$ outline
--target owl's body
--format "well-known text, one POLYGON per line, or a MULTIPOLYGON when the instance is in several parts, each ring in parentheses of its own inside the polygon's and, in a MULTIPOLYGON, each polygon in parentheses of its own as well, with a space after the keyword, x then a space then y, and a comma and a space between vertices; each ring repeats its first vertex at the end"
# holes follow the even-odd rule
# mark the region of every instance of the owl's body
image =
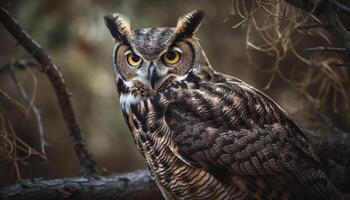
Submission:
MULTIPOLYGON (((234 184, 230 182, 222 182, 217 177, 195 165, 192 161, 182 156, 177 150, 171 134, 171 128, 168 120, 178 120, 179 123, 184 119, 174 117, 170 112, 176 110, 167 110, 178 103, 183 104, 184 108, 188 107, 189 110, 196 103, 186 100, 185 96, 177 96, 184 88, 189 89, 181 95, 189 95, 193 92, 200 92, 199 84, 191 86, 186 85, 187 79, 176 81, 163 92, 144 98, 132 94, 122 95, 120 99, 123 113, 132 132, 135 137, 135 141, 139 147, 145 158, 151 172, 155 178, 162 191, 164 196, 168 199, 236 199, 232 197, 244 197, 245 193, 243 191, 236 193, 241 190, 234 184)), ((175 126, 182 126, 192 128, 190 124, 171 124, 175 126)), ((193 138, 186 138, 190 144, 193 142, 193 138)), ((198 114, 204 111, 197 110, 198 114)))
POLYGON ((317 199, 323 200, 342 199, 334 186, 323 171, 307 140, 297 125, 289 119, 283 110, 264 94, 245 83, 233 77, 216 72, 210 65, 198 42, 193 36, 203 16, 201 10, 189 14, 180 20, 176 28, 162 28, 140 29, 131 32, 129 27, 119 15, 106 17, 106 23, 117 43, 114 54, 115 76, 123 114, 135 141, 159 187, 166 199, 271 199, 275 200, 282 199, 302 200, 317 199))

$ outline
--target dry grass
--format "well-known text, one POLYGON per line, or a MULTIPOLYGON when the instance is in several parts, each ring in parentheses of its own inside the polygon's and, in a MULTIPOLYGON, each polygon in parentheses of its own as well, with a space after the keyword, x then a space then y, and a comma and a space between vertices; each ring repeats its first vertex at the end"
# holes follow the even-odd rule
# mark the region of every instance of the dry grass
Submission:
POLYGON ((235 28, 242 26, 247 30, 246 37, 246 46, 249 60, 252 65, 263 72, 270 73, 270 78, 265 88, 269 88, 277 76, 289 84, 292 88, 296 89, 313 104, 317 107, 322 107, 327 102, 331 101, 333 105, 333 110, 337 113, 340 107, 349 109, 349 89, 349 71, 345 68, 337 67, 337 65, 344 63, 343 57, 338 53, 321 51, 305 52, 305 45, 313 43, 319 46, 332 46, 332 39, 325 28, 326 24, 322 24, 321 20, 310 13, 307 13, 288 4, 280 0, 234 0, 232 6, 232 15, 242 20, 232 27, 235 28), (258 65, 254 62, 256 54, 263 54, 266 59, 272 60, 273 65, 265 66, 258 65))

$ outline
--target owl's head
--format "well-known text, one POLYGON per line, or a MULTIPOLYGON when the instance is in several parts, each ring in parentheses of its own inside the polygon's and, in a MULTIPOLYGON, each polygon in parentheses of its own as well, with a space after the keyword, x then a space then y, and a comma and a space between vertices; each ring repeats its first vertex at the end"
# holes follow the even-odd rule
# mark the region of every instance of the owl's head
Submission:
POLYGON ((145 95, 151 95, 165 88, 173 82, 179 79, 186 77, 189 72, 199 72, 203 70, 211 69, 206 57, 200 45, 194 35, 205 13, 201 10, 191 12, 178 20, 176 27, 162 27, 146 28, 131 30, 129 23, 122 15, 117 14, 105 16, 105 23, 114 38, 116 43, 113 55, 114 70, 118 86, 119 92, 136 92, 145 95))

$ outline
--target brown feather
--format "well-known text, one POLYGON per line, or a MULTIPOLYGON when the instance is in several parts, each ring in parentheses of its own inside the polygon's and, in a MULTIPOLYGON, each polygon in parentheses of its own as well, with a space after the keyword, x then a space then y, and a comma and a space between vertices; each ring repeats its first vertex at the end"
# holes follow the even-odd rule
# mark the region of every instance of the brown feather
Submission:
POLYGON ((193 35, 197 30, 200 25, 201 21, 204 16, 205 12, 202 10, 196 10, 187 14, 180 18, 179 19, 177 24, 176 31, 175 31, 178 36, 178 38, 183 38, 192 37, 193 35))
POLYGON ((105 23, 110 32, 116 41, 121 42, 127 44, 128 42, 128 38, 131 34, 130 25, 127 19, 121 15, 117 13, 116 13, 112 15, 108 15, 104 16, 105 23))

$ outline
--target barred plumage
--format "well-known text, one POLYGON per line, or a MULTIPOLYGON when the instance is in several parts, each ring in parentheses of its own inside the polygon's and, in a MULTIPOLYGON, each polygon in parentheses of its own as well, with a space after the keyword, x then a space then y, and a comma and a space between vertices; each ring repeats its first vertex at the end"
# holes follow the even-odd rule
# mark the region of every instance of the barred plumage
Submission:
POLYGON ((176 28, 155 28, 118 32, 121 18, 116 15, 107 19, 106 23, 117 42, 114 55, 116 81, 123 114, 136 143, 144 157, 151 172, 166 199, 290 199, 294 200, 319 199, 342 199, 335 187, 323 171, 310 145, 300 129, 277 104, 261 92, 236 78, 216 72, 210 65, 203 51, 193 33, 198 27, 203 16, 203 11, 194 11, 179 21, 176 28), (113 17, 118 19, 114 25, 113 17))

